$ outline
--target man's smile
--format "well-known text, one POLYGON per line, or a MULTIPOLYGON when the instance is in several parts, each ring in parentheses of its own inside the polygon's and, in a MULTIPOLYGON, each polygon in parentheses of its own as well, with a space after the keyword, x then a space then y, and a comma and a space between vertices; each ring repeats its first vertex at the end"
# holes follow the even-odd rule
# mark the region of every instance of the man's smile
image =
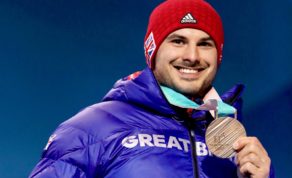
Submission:
POLYGON ((178 65, 174 65, 176 66, 172 66, 179 72, 181 78, 192 79, 198 79, 198 78, 202 72, 205 68, 206 67, 198 66, 193 67, 178 65))

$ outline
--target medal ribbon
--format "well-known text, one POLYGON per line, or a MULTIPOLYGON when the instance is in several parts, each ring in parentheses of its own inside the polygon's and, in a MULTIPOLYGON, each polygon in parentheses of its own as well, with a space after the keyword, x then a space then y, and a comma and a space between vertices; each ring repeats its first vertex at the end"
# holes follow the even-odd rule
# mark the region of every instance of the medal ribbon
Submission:
POLYGON ((197 110, 205 110, 209 111, 211 110, 215 111, 217 119, 217 115, 220 116, 234 115, 236 118, 236 109, 232 106, 221 101, 214 99, 210 99, 206 101, 201 105, 200 105, 193 101, 189 99, 183 95, 177 92, 170 88, 164 86, 160 86, 162 91, 169 103, 175 106, 182 108, 189 108, 197 110))

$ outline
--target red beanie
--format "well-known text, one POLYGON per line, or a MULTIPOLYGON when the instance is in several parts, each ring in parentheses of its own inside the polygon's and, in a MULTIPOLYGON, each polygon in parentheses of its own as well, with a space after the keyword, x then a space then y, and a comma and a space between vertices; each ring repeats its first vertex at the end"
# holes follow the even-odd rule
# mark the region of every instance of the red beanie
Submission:
POLYGON ((147 32, 145 36, 144 43, 144 47, 146 59, 147 63, 150 68, 153 66, 153 58, 155 57, 156 53, 164 39, 171 33, 179 29, 186 28, 192 28, 201 30, 207 33, 214 40, 216 47, 218 55, 218 64, 221 62, 224 37, 223 27, 221 19, 219 15, 212 6, 203 0, 167 0, 155 8, 151 14, 149 21, 147 32))

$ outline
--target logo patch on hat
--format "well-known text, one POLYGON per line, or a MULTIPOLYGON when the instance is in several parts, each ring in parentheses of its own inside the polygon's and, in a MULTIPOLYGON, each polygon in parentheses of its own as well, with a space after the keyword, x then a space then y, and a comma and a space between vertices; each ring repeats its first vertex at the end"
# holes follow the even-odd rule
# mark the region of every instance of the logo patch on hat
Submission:
POLYGON ((154 38, 152 31, 145 42, 144 47, 145 54, 147 61, 148 64, 152 63, 150 62, 152 61, 150 61, 153 54, 156 48, 156 46, 154 38))
POLYGON ((194 19, 194 17, 189 13, 188 13, 182 18, 181 22, 182 24, 187 23, 197 23, 196 19, 194 19))

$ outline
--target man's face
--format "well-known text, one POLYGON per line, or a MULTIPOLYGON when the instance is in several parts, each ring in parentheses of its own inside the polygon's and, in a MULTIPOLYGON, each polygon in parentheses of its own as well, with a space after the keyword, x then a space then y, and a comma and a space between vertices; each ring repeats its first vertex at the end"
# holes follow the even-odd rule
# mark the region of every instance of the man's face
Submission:
POLYGON ((156 78, 160 84, 171 88, 183 94, 190 96, 199 97, 203 97, 210 88, 217 71, 217 52, 216 48, 215 43, 208 34, 201 30, 188 28, 183 28, 185 29, 180 29, 173 32, 167 36, 160 46, 157 52, 155 60, 155 65, 153 71, 156 78))

